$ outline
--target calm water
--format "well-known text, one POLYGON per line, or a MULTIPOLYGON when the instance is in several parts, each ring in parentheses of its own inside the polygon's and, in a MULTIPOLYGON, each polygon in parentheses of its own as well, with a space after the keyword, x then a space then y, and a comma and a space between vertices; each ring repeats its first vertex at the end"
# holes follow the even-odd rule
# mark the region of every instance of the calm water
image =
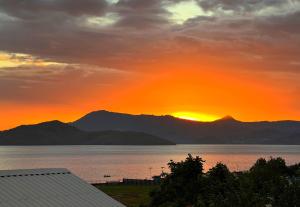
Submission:
POLYGON ((41 168, 67 168, 86 180, 91 182, 100 181, 104 182, 108 179, 113 180, 117 180, 124 177, 129 178, 148 178, 152 175, 159 174, 162 170, 167 171, 166 163, 171 159, 178 161, 183 159, 190 153, 195 156, 199 155, 206 161, 205 168, 207 170, 218 162, 222 162, 228 165, 231 170, 241 170, 248 169, 259 157, 263 157, 267 158, 271 156, 275 157, 280 156, 284 158, 288 164, 293 164, 300 161, 300 145, 292 146, 260 145, 177 145, 175 146, 36 146, 0 147, 0 169, 41 168), (111 175, 111 178, 104 178, 105 173, 111 175))

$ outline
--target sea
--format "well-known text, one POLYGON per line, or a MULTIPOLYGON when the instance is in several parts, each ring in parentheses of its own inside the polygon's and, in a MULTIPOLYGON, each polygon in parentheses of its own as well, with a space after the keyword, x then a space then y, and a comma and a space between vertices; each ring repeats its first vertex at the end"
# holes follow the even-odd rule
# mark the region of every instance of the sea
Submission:
POLYGON ((193 156, 199 156, 205 161, 204 166, 205 172, 219 162, 226 164, 230 170, 235 171, 247 170, 253 165, 258 158, 283 157, 288 165, 294 164, 300 162, 300 145, 181 145, 159 146, 108 146, 104 145, 96 146, 92 146, 0 146, 0 170, 19 169, 46 168, 66 168, 83 179, 91 183, 113 181, 119 181, 124 178, 144 179, 148 179, 155 175, 159 175, 160 173, 169 171, 167 163, 172 160, 177 162, 183 160, 190 154, 193 156))

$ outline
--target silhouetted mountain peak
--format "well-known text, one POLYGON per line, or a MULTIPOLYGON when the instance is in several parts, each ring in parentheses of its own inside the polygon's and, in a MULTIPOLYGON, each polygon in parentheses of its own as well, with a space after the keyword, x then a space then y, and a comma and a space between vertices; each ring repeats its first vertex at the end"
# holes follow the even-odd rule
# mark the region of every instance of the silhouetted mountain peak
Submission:
POLYGON ((121 113, 108 111, 106 110, 97 110, 99 111, 94 111, 87 114, 85 117, 95 117, 99 116, 97 117, 102 116, 123 116, 121 115, 125 116, 124 115, 128 116, 126 115, 130 115, 132 114, 121 113))
POLYGON ((37 124, 23 125, 21 125, 11 129, 5 130, 3 131, 12 131, 16 129, 18 130, 22 129, 35 128, 42 128, 46 127, 49 128, 49 127, 53 128, 57 128, 60 127, 58 128, 66 127, 66 126, 70 128, 74 128, 75 127, 66 124, 62 122, 57 120, 53 120, 53 121, 42 122, 37 124))
POLYGON ((114 113, 106 110, 97 110, 99 111, 94 111, 87 114, 88 115, 102 114, 107 114, 114 113))
POLYGON ((90 112, 93 113, 114 113, 107 110, 97 110, 99 111, 90 112))
POLYGON ((64 126, 62 125, 66 126, 66 124, 58 120, 53 120, 51 121, 44 122, 37 124, 40 125, 47 125, 60 126, 64 126))
POLYGON ((224 117, 219 120, 230 121, 235 121, 237 120, 233 117, 229 115, 228 115, 224 117))
POLYGON ((229 123, 236 122, 240 122, 233 117, 229 115, 228 115, 226 116, 225 116, 222 118, 215 121, 213 122, 222 122, 223 123, 224 122, 229 123))

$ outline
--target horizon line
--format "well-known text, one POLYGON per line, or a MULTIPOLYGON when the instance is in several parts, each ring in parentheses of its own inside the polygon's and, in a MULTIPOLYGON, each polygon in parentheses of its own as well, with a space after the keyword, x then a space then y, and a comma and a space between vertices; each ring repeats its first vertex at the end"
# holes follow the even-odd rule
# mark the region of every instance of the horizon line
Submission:
POLYGON ((214 122, 230 120, 237 122, 246 123, 271 122, 269 123, 276 122, 300 122, 300 120, 287 119, 277 120, 257 120, 245 121, 237 119, 230 115, 226 115, 220 118, 210 121, 203 121, 187 119, 182 118, 174 116, 170 114, 163 114, 133 113, 119 112, 115 111, 111 111, 104 109, 99 109, 101 110, 96 110, 86 113, 78 118, 72 121, 62 121, 58 119, 54 119, 42 121, 31 123, 27 123, 21 124, 8 128, 4 129, 0 129, 0 132, 10 130, 16 128, 20 126, 28 126, 33 125, 50 122, 58 121, 62 123, 69 124, 74 122, 88 115, 93 113, 102 112, 118 114, 133 116, 144 116, 165 117, 172 117, 172 118, 188 122, 201 123, 214 123, 214 122))

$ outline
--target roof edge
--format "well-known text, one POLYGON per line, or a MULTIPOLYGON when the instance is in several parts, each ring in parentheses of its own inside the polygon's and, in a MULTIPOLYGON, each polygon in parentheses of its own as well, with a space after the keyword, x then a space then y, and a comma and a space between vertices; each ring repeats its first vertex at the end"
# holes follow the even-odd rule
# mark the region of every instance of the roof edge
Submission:
POLYGON ((31 175, 29 176, 37 175, 54 174, 67 174, 71 173, 68 169, 62 168, 40 168, 36 169, 25 169, 7 170, 0 170, 0 176, 22 176, 31 175))

